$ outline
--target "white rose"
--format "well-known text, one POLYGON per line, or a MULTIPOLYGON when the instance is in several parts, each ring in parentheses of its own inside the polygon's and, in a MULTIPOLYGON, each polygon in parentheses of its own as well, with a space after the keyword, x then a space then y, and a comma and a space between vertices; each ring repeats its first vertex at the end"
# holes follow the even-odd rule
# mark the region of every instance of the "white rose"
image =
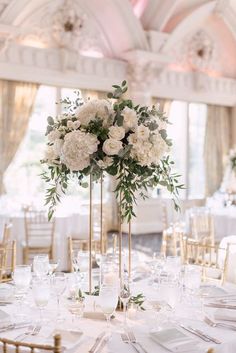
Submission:
POLYGON ((68 122, 67 120, 67 128, 72 129, 73 127, 73 121, 69 120, 68 122))
POLYGON ((135 133, 131 133, 128 137, 128 140, 129 144, 133 144, 137 143, 137 135, 135 133))
POLYGON ((150 132, 149 128, 145 126, 142 124, 138 126, 135 131, 136 131, 137 137, 142 140, 147 140, 149 138, 150 132))
POLYGON ((79 120, 75 121, 73 123, 73 129, 75 129, 75 130, 79 128, 81 124, 79 120))
POLYGON ((59 130, 53 130, 47 135, 49 142, 54 142, 55 140, 60 138, 61 134, 59 130))
POLYGON ((54 142, 53 146, 55 153, 57 153, 59 156, 61 153, 61 152, 63 144, 63 140, 61 139, 56 139, 54 142))
POLYGON ((58 158, 58 154, 55 151, 53 146, 47 146, 47 148, 45 152, 45 158, 48 162, 52 162, 56 159, 58 158))
POLYGON ((97 164, 101 169, 105 169, 111 165, 112 165, 113 161, 113 158, 111 157, 106 156, 103 160, 99 160, 97 163, 97 164))
POLYGON ((122 140, 125 136, 125 129, 122 127, 116 126, 112 126, 109 128, 109 132, 108 134, 110 138, 117 140, 122 140))
POLYGON ((117 155, 122 148, 122 142, 111 138, 105 141, 103 145, 103 149, 104 153, 105 153, 109 156, 110 155, 117 155))
POLYGON ((130 130, 134 130, 136 128, 138 121, 137 115, 135 110, 128 108, 130 107, 125 107, 122 112, 123 118, 124 116, 123 127, 124 127, 126 132, 130 130))

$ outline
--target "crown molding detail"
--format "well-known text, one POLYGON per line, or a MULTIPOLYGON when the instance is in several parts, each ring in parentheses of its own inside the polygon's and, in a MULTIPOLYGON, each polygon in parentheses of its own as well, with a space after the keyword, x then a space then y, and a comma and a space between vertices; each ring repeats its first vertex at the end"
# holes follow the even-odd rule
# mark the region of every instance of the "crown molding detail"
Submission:
POLYGON ((203 73, 172 71, 167 68, 168 63, 164 65, 163 61, 161 61, 162 65, 154 60, 158 58, 158 55, 153 56, 149 61, 137 58, 144 58, 137 53, 129 53, 130 59, 128 63, 124 61, 103 58, 99 59, 82 56, 78 56, 76 52, 63 49, 43 49, 21 46, 11 41, 4 52, 0 53, 0 77, 3 79, 28 81, 42 84, 85 89, 107 90, 111 89, 112 84, 121 82, 124 79, 128 78, 130 85, 132 95, 140 100, 143 96, 145 101, 149 101, 151 96, 162 97, 183 100, 201 102, 231 106, 236 105, 236 80, 232 79, 211 77, 203 73))

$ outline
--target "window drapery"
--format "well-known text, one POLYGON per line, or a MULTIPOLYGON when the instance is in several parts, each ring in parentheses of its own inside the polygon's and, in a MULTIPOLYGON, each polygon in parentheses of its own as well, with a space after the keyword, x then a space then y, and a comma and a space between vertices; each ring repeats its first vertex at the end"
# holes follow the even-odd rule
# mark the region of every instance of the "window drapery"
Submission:
POLYGON ((205 143, 204 152, 205 165, 206 191, 206 196, 211 196, 214 192, 218 190, 222 181, 223 177, 224 169, 224 158, 228 153, 230 148, 231 142, 231 109, 227 107, 222 106, 208 105, 208 113, 206 127, 205 143))
POLYGON ((38 87, 38 85, 33 83, 28 83, 13 81, 0 80, 0 194, 4 193, 3 177, 6 170, 12 161, 23 138, 26 132, 30 116, 32 111, 38 87))

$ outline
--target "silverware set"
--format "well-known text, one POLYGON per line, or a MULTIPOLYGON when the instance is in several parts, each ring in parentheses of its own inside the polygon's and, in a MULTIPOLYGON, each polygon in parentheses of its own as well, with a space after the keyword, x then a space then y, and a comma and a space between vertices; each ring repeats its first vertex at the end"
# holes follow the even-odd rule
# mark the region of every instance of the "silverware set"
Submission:
POLYGON ((224 323, 217 323, 215 322, 211 319, 210 318, 205 316, 204 321, 207 324, 212 327, 217 327, 229 329, 236 331, 236 326, 230 324, 224 323))
POLYGON ((28 336, 34 336, 38 335, 41 329, 41 326, 39 325, 33 326, 35 325, 30 325, 26 331, 15 337, 15 341, 21 341, 27 337, 28 336))
POLYGON ((91 348, 89 349, 88 353, 97 353, 101 352, 104 347, 109 339, 109 336, 106 335, 106 332, 101 332, 103 333, 99 334, 95 341, 95 342, 91 348))
POLYGON ((220 341, 216 338, 209 335, 198 329, 194 328, 190 327, 192 326, 187 326, 180 324, 180 327, 189 332, 195 335, 200 338, 206 342, 213 342, 217 344, 221 344, 221 341, 220 341))
POLYGON ((132 345, 133 348, 139 353, 148 353, 141 344, 137 341, 133 332, 131 331, 126 332, 128 333, 121 333, 121 338, 123 342, 128 344, 132 345))

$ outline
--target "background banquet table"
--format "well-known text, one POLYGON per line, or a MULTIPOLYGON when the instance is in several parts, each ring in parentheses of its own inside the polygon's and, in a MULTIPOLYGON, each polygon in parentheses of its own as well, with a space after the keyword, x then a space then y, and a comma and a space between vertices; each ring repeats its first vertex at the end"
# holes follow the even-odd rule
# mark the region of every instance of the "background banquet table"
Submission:
MULTIPOLYGON (((65 321, 61 324, 55 322, 56 312, 55 298, 51 298, 47 308, 44 317, 50 320, 47 324, 43 324, 40 333, 36 336, 27 337, 25 341, 49 343, 52 339, 53 334, 60 332, 64 337, 67 330, 81 331, 82 335, 77 344, 66 351, 82 353, 87 353, 95 341, 96 337, 103 331, 106 330, 106 325, 105 320, 99 320, 84 318, 79 319, 77 322, 72 324, 71 317, 67 308, 68 302, 67 298, 68 294, 65 294, 63 301, 63 314, 65 321)), ((191 349, 191 353, 205 353, 209 347, 214 348, 216 353, 234 353, 236 349, 236 337, 234 331, 218 328, 212 328, 205 324, 202 319, 202 313, 191 302, 187 303, 178 302, 176 308, 176 316, 173 324, 179 328, 179 324, 190 325, 201 330, 210 335, 219 339, 223 343, 219 345, 212 343, 205 342, 193 335, 183 332, 193 339, 194 344, 191 349)), ((148 353, 158 352, 159 353, 164 353, 168 351, 156 343, 150 338, 149 334, 150 330, 157 327, 158 313, 147 307, 147 311, 140 311, 134 319, 128 319, 129 328, 134 332, 137 339, 144 347, 148 353)), ((103 353, 132 353, 133 349, 130 345, 123 343, 120 336, 120 332, 123 332, 122 324, 123 320, 123 313, 116 312, 115 317, 112 321, 112 338, 103 349, 103 353)), ((149 301, 157 300, 159 292, 148 284, 149 278, 136 283, 132 287, 132 293, 136 294, 141 292, 144 293, 149 301)), ((28 305, 24 307, 24 313, 30 316, 34 321, 38 320, 39 314, 33 303, 31 296, 29 294, 28 301, 28 305)), ((97 301, 99 297, 87 297, 85 301, 85 312, 91 312, 94 306, 93 301, 97 301)), ((0 308, 4 312, 14 316, 16 312, 17 308, 15 304, 11 304, 0 308)), ((6 333, 0 333, 2 337, 14 338, 25 330, 23 329, 15 331, 10 331, 6 333)), ((236 293, 236 287, 232 285, 226 285, 227 291, 236 293)), ((168 323, 166 327, 172 327, 173 323, 168 323)), ((209 309, 210 313, 215 309, 209 309)), ((67 343, 64 343, 67 348, 67 343)))
MULTIPOLYGON (((68 236, 77 237, 81 239, 87 239, 89 231, 89 221, 87 209, 83 209, 78 213, 57 213, 55 219, 55 227, 54 250, 54 258, 59 261, 59 270, 68 270, 69 266, 68 259, 68 245, 67 240, 68 236)), ((13 226, 12 231, 11 237, 16 240, 17 244, 17 264, 23 263, 23 256, 22 245, 25 240, 24 216, 23 212, 15 212, 17 213, 8 214, 0 213, 0 234, 2 234, 3 227, 5 222, 11 221, 13 226)))

